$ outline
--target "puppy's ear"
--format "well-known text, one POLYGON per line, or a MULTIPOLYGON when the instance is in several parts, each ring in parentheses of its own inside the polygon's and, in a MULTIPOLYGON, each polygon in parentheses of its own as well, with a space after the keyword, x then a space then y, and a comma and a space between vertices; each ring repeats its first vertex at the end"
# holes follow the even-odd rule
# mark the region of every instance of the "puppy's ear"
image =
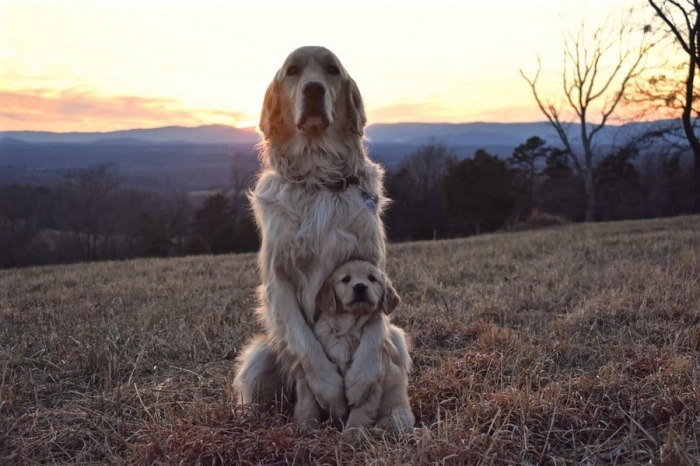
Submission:
POLYGON ((280 131, 282 124, 282 114, 281 109, 279 85, 275 78, 268 87, 265 94, 260 120, 259 126, 263 134, 265 139, 269 139, 275 133, 280 131))
POLYGON ((401 299, 397 292, 393 286, 388 276, 384 275, 384 280, 385 286, 384 293, 381 300, 380 304, 382 309, 384 313, 388 315, 395 310, 397 306, 401 303, 401 299))
POLYGON ((316 297, 316 306, 319 311, 330 314, 335 314, 336 310, 336 299, 335 294, 333 288, 333 283, 331 279, 329 279, 324 282, 316 297))
POLYGON ((366 117, 362 98, 357 85, 352 78, 348 77, 346 88, 347 127, 349 131, 359 136, 364 135, 364 127, 366 123, 366 117))

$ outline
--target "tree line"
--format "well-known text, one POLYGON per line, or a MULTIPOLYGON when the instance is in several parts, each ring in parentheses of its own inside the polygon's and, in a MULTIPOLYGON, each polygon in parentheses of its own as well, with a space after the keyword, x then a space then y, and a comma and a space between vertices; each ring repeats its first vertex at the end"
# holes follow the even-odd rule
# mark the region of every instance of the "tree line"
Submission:
POLYGON ((183 194, 168 196, 160 193, 134 189, 125 186, 123 177, 112 166, 100 165, 67 174, 63 182, 55 186, 11 185, 0 187, 0 268, 89 261, 126 259, 140 257, 170 257, 186 255, 252 251, 258 248, 257 233, 248 209, 243 182, 224 193, 213 193, 202 200, 183 194))
MULTIPOLYGON (((420 148, 387 174, 388 194, 394 201, 385 218, 390 241, 404 241, 455 237, 503 229, 525 222, 530 224, 563 221, 590 221, 656 217, 700 212, 700 145, 695 129, 700 113, 697 73, 700 63, 700 5, 699 1, 646 0, 654 20, 640 23, 633 11, 610 17, 597 27, 584 24, 565 32, 559 94, 544 95, 540 82, 541 62, 534 73, 520 72, 530 88, 539 109, 555 131, 558 140, 551 144, 535 136, 522 143, 505 161, 481 149, 467 159, 458 160, 451 149, 438 142, 420 148), (617 117, 621 108, 638 111, 637 117, 649 119, 669 118, 671 123, 614 147, 602 148, 598 140, 603 128, 617 117), (693 163, 684 164, 686 153, 693 163)), ((190 254, 253 251, 259 242, 244 194, 251 175, 238 170, 230 190, 209 195, 202 202, 185 195, 170 196, 126 188, 118 172, 103 166, 72 173, 59 186, 0 186, 0 267, 5 267, 152 256, 166 257, 190 254)))
MULTIPOLYGON (((549 222, 584 221, 591 215, 584 176, 573 164, 565 149, 550 145, 544 139, 534 136, 517 146, 509 158, 503 159, 482 149, 469 158, 458 160, 450 148, 440 143, 425 145, 407 157, 398 168, 388 173, 387 190, 394 203, 388 210, 386 223, 390 241, 404 241, 449 238, 524 226, 533 227, 549 222)), ((671 146, 656 144, 649 151, 646 136, 639 136, 620 147, 612 147, 593 164, 592 184, 594 188, 595 204, 593 220, 606 221, 679 215, 692 212, 692 167, 683 163, 683 154, 671 146)))
POLYGON ((646 0, 647 8, 634 7, 612 13, 598 25, 590 25, 582 21, 574 28, 565 27, 563 42, 563 65, 556 76, 561 84, 561 89, 548 88, 544 93, 539 82, 543 68, 538 56, 536 73, 520 72, 531 89, 537 107, 556 132, 560 144, 583 184, 585 195, 585 221, 593 221, 599 211, 597 205, 600 189, 596 184, 602 174, 595 162, 597 137, 608 123, 619 116, 621 107, 638 119, 671 120, 669 125, 650 136, 666 138, 666 142, 690 153, 693 159, 691 183, 687 186, 693 213, 700 213, 700 142, 695 131, 700 113, 697 73, 700 66, 700 1, 646 0))
MULTIPOLYGON (((9 185, 0 188, 0 268, 72 262, 256 251, 259 239, 246 196, 253 179, 253 172, 233 168, 230 189, 198 197, 182 194, 169 196, 127 187, 120 173, 110 166, 97 166, 67 174, 63 182, 55 186, 9 185)), ((509 158, 504 159, 480 149, 471 157, 459 160, 451 148, 439 142, 424 145, 405 157, 401 164, 387 172, 386 189, 392 203, 386 213, 385 223, 390 241, 409 241, 458 237, 545 222, 584 221, 587 217, 587 194, 583 175, 573 165, 565 150, 534 136, 517 146, 509 158)), ((595 220, 614 220, 678 215, 692 211, 692 170, 673 147, 656 144, 651 152, 644 137, 636 137, 626 145, 610 149, 594 166, 595 220)))

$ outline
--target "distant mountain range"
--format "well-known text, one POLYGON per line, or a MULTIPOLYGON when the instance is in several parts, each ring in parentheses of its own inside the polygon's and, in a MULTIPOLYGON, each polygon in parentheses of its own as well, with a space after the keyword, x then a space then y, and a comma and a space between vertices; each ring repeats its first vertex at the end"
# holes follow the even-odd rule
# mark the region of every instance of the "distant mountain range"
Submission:
MULTIPOLYGON (((440 141, 449 146, 463 146, 476 147, 501 146, 514 147, 532 136, 539 136, 554 145, 557 141, 555 132, 547 122, 519 123, 493 123, 476 122, 455 124, 441 123, 403 123, 370 125, 366 130, 366 136, 372 144, 395 144, 420 145, 432 141, 440 141)), ((0 132, 0 142, 9 143, 103 143, 131 145, 145 143, 235 144, 254 144, 260 139, 254 128, 238 128, 222 125, 207 125, 196 127, 171 126, 151 129, 136 129, 108 132, 75 132, 65 133, 26 131, 8 131, 0 132)), ((624 138, 665 122, 651 122, 649 123, 631 123, 620 126, 609 126, 603 129, 597 137, 600 144, 613 144, 617 138, 624 138)))
MULTIPOLYGON (((125 183, 134 187, 172 192, 187 192, 228 187, 232 171, 255 172, 259 167, 258 155, 254 145, 259 141, 259 135, 253 128, 241 129, 220 125, 209 125, 191 128, 174 126, 150 129, 139 129, 98 133, 63 133, 20 131, 0 132, 0 185, 11 183, 50 184, 61 182, 67 173, 93 166, 106 164, 115 167, 125 178, 125 183)), ((370 125, 366 130, 366 142, 371 158, 390 168, 395 168, 409 155, 426 143, 441 142, 447 145, 458 158, 471 157, 478 148, 507 159, 512 153, 514 148, 533 136, 539 136, 553 146, 560 143, 552 127, 546 122, 530 123, 407 123, 370 125)), ((652 122, 605 127, 596 138, 598 147, 604 149, 615 143, 623 143, 641 132, 670 122, 652 122)), ((576 144, 577 128, 571 127, 572 144, 576 144)))
POLYGON ((449 146, 500 145, 517 145, 523 142, 529 137, 537 135, 544 138, 548 134, 554 134, 552 126, 545 122, 523 123, 491 123, 475 122, 473 123, 414 123, 378 124, 369 126, 366 131, 366 136, 370 141, 378 143, 404 144, 417 145, 433 141, 440 141, 449 146))
POLYGON ((222 144, 229 143, 237 144, 256 143, 259 137, 253 128, 238 128, 222 125, 207 125, 196 127, 169 126, 149 129, 134 129, 109 132, 71 132, 65 133, 34 131, 8 131, 0 132, 0 143, 5 139, 9 139, 14 142, 41 143, 101 143, 122 144, 158 143, 222 144))

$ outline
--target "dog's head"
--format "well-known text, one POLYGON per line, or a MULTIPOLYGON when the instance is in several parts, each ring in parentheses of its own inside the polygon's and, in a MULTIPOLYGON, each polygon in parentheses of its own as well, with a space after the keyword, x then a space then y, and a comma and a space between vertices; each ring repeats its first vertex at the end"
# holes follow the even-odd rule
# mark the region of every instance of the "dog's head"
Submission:
POLYGON ((364 261, 350 261, 339 267, 326 281, 316 297, 316 306, 322 312, 333 314, 337 312, 348 312, 359 315, 375 312, 384 312, 389 315, 400 303, 400 298, 387 276, 372 264, 364 261))
POLYGON ((290 54, 266 91, 259 125, 265 139, 283 141, 298 135, 313 138, 323 134, 331 129, 340 132, 348 132, 357 136, 362 136, 366 119, 362 99, 357 86, 335 55, 323 47, 311 46, 298 48, 290 54))

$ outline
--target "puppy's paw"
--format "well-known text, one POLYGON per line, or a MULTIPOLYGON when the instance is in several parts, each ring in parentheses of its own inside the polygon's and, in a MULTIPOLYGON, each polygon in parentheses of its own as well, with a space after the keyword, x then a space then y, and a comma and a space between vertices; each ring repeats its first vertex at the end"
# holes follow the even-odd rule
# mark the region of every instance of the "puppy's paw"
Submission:
POLYGON ((348 404, 341 390, 340 398, 332 398, 329 403, 327 409, 331 416, 335 419, 344 419, 348 412, 348 404))
POLYGON ((316 400, 314 395, 309 386, 307 380, 301 379, 296 380, 296 393, 297 399, 294 406, 294 420, 302 430, 316 429, 319 427, 321 419, 321 408, 316 400))
POLYGON ((345 394, 350 406, 358 406, 364 403, 374 388, 380 383, 383 373, 381 364, 366 364, 368 365, 353 364, 347 372, 345 378, 345 394))
POLYGON ((338 419, 344 419, 348 412, 348 403, 346 399, 344 382, 342 377, 336 369, 336 365, 330 364, 325 370, 318 372, 319 375, 312 378, 307 375, 307 379, 310 387, 318 402, 323 409, 327 410, 332 417, 338 419))
POLYGON ((299 430, 303 432, 306 431, 319 429, 320 425, 320 421, 316 417, 300 418, 295 415, 295 422, 298 426, 299 430))
POLYGON ((352 408, 350 411, 347 421, 345 425, 345 430, 367 429, 372 425, 376 412, 370 409, 352 408))

